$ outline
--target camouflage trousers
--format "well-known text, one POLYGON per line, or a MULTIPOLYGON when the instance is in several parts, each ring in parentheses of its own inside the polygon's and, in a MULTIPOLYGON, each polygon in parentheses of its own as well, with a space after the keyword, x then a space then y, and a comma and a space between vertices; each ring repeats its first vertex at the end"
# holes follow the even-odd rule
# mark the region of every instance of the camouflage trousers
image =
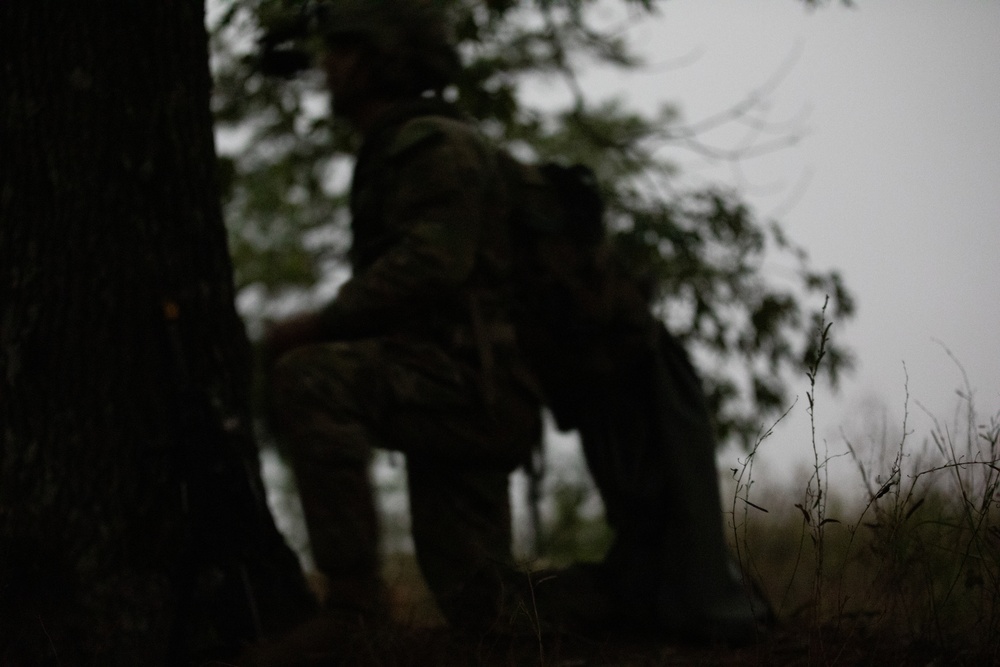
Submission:
POLYGON ((541 435, 540 408, 536 397, 499 365, 492 377, 489 406, 483 400, 482 378, 475 367, 431 344, 384 339, 372 339, 305 346, 282 357, 274 367, 271 382, 273 419, 283 450, 295 471, 317 567, 329 577, 331 585, 330 605, 363 608, 380 594, 379 529, 368 466, 374 447, 405 452, 413 539, 420 568, 442 611, 452 624, 483 626, 501 611, 505 577, 510 572, 511 528, 508 488, 509 473, 524 460, 541 435))

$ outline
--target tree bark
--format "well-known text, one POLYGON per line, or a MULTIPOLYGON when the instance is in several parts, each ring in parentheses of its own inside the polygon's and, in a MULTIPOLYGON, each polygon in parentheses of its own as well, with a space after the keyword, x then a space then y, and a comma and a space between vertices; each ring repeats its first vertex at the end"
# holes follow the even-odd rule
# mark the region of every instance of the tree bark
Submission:
POLYGON ((263 502, 255 446, 249 430, 249 345, 233 302, 232 275, 216 182, 206 35, 201 0, 113 1, 14 0, 0 3, 0 431, 0 664, 182 664, 226 653, 261 630, 296 621, 308 606, 297 562, 278 535, 263 502))

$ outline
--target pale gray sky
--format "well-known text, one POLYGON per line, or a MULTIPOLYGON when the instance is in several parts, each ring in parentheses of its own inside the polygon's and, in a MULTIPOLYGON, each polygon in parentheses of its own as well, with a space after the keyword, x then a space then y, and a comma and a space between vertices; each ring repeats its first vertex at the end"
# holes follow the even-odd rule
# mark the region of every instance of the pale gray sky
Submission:
MULTIPOLYGON (((652 109, 662 101, 677 102, 688 121, 711 116, 752 92, 790 61, 791 69, 769 98, 771 121, 801 120, 809 133, 794 147, 734 165, 705 166, 700 158, 677 151, 675 157, 692 173, 741 185, 758 212, 765 215, 795 201, 779 218, 790 236, 808 249, 816 267, 841 269, 859 304, 858 316, 834 332, 857 351, 858 368, 835 398, 820 394, 816 428, 833 453, 845 450, 839 430, 857 431, 858 420, 885 405, 891 428, 901 429, 908 387, 913 443, 926 439, 932 423, 922 410, 951 423, 963 377, 943 345, 965 366, 983 422, 1000 412, 1000 79, 1000 2, 993 0, 858 0, 855 10, 835 6, 808 12, 792 0, 666 0, 659 20, 638 25, 629 33, 653 63, 688 62, 626 77, 595 73, 592 80, 599 87, 621 91, 634 104, 652 109)), ((804 379, 796 388, 800 403, 762 450, 767 467, 782 473, 811 457, 804 379)), ((725 142, 728 135, 707 138, 725 142)))

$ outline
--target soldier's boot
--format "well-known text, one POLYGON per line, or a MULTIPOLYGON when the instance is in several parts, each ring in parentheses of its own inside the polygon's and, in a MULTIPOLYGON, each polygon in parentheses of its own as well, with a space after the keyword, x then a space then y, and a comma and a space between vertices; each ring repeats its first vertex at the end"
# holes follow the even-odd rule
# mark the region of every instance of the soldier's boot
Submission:
POLYGON ((720 644, 730 646, 737 646, 752 642, 763 636, 775 622, 775 616, 772 608, 754 581, 742 573, 734 560, 729 561, 726 574, 713 578, 716 586, 684 595, 676 595, 668 588, 661 590, 658 601, 659 619, 663 626, 685 640, 703 644, 720 644))
POLYGON ((708 555, 699 563, 691 559, 691 545, 685 540, 673 538, 670 544, 619 542, 612 548, 606 565, 613 590, 625 617, 632 619, 640 630, 674 641, 699 644, 741 645, 753 641, 767 631, 774 621, 773 610, 755 583, 741 573, 734 560, 723 551, 708 555))
POLYGON ((597 563, 577 563, 565 568, 536 571, 531 573, 530 581, 531 589, 521 597, 531 601, 538 621, 538 630, 590 638, 599 641, 604 635, 625 629, 620 622, 622 616, 604 565, 597 563))

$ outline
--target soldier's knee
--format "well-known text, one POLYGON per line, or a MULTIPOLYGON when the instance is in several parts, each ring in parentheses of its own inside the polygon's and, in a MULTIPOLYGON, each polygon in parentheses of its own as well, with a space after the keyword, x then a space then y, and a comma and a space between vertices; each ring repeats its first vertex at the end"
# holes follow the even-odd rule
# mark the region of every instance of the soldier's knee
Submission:
POLYGON ((269 383, 270 395, 268 414, 270 425, 284 453, 292 458, 352 462, 367 462, 372 446, 366 418, 358 408, 359 398, 354 380, 351 351, 346 345, 343 350, 335 346, 314 346, 296 349, 284 355, 273 365, 269 383))
POLYGON ((297 393, 302 381, 304 367, 298 359, 297 351, 293 351, 283 355, 269 366, 265 379, 267 392, 267 409, 272 419, 278 417, 283 411, 291 396, 297 393))
POLYGON ((286 353, 277 359, 271 367, 268 380, 274 400, 279 400, 295 393, 302 383, 304 378, 308 373, 311 363, 310 356, 306 348, 299 348, 286 353))
POLYGON ((291 351, 283 355, 272 365, 267 378, 267 414, 272 426, 280 433, 308 418, 310 414, 318 410, 328 412, 336 409, 339 379, 319 357, 319 351, 313 347, 303 347, 291 351))

